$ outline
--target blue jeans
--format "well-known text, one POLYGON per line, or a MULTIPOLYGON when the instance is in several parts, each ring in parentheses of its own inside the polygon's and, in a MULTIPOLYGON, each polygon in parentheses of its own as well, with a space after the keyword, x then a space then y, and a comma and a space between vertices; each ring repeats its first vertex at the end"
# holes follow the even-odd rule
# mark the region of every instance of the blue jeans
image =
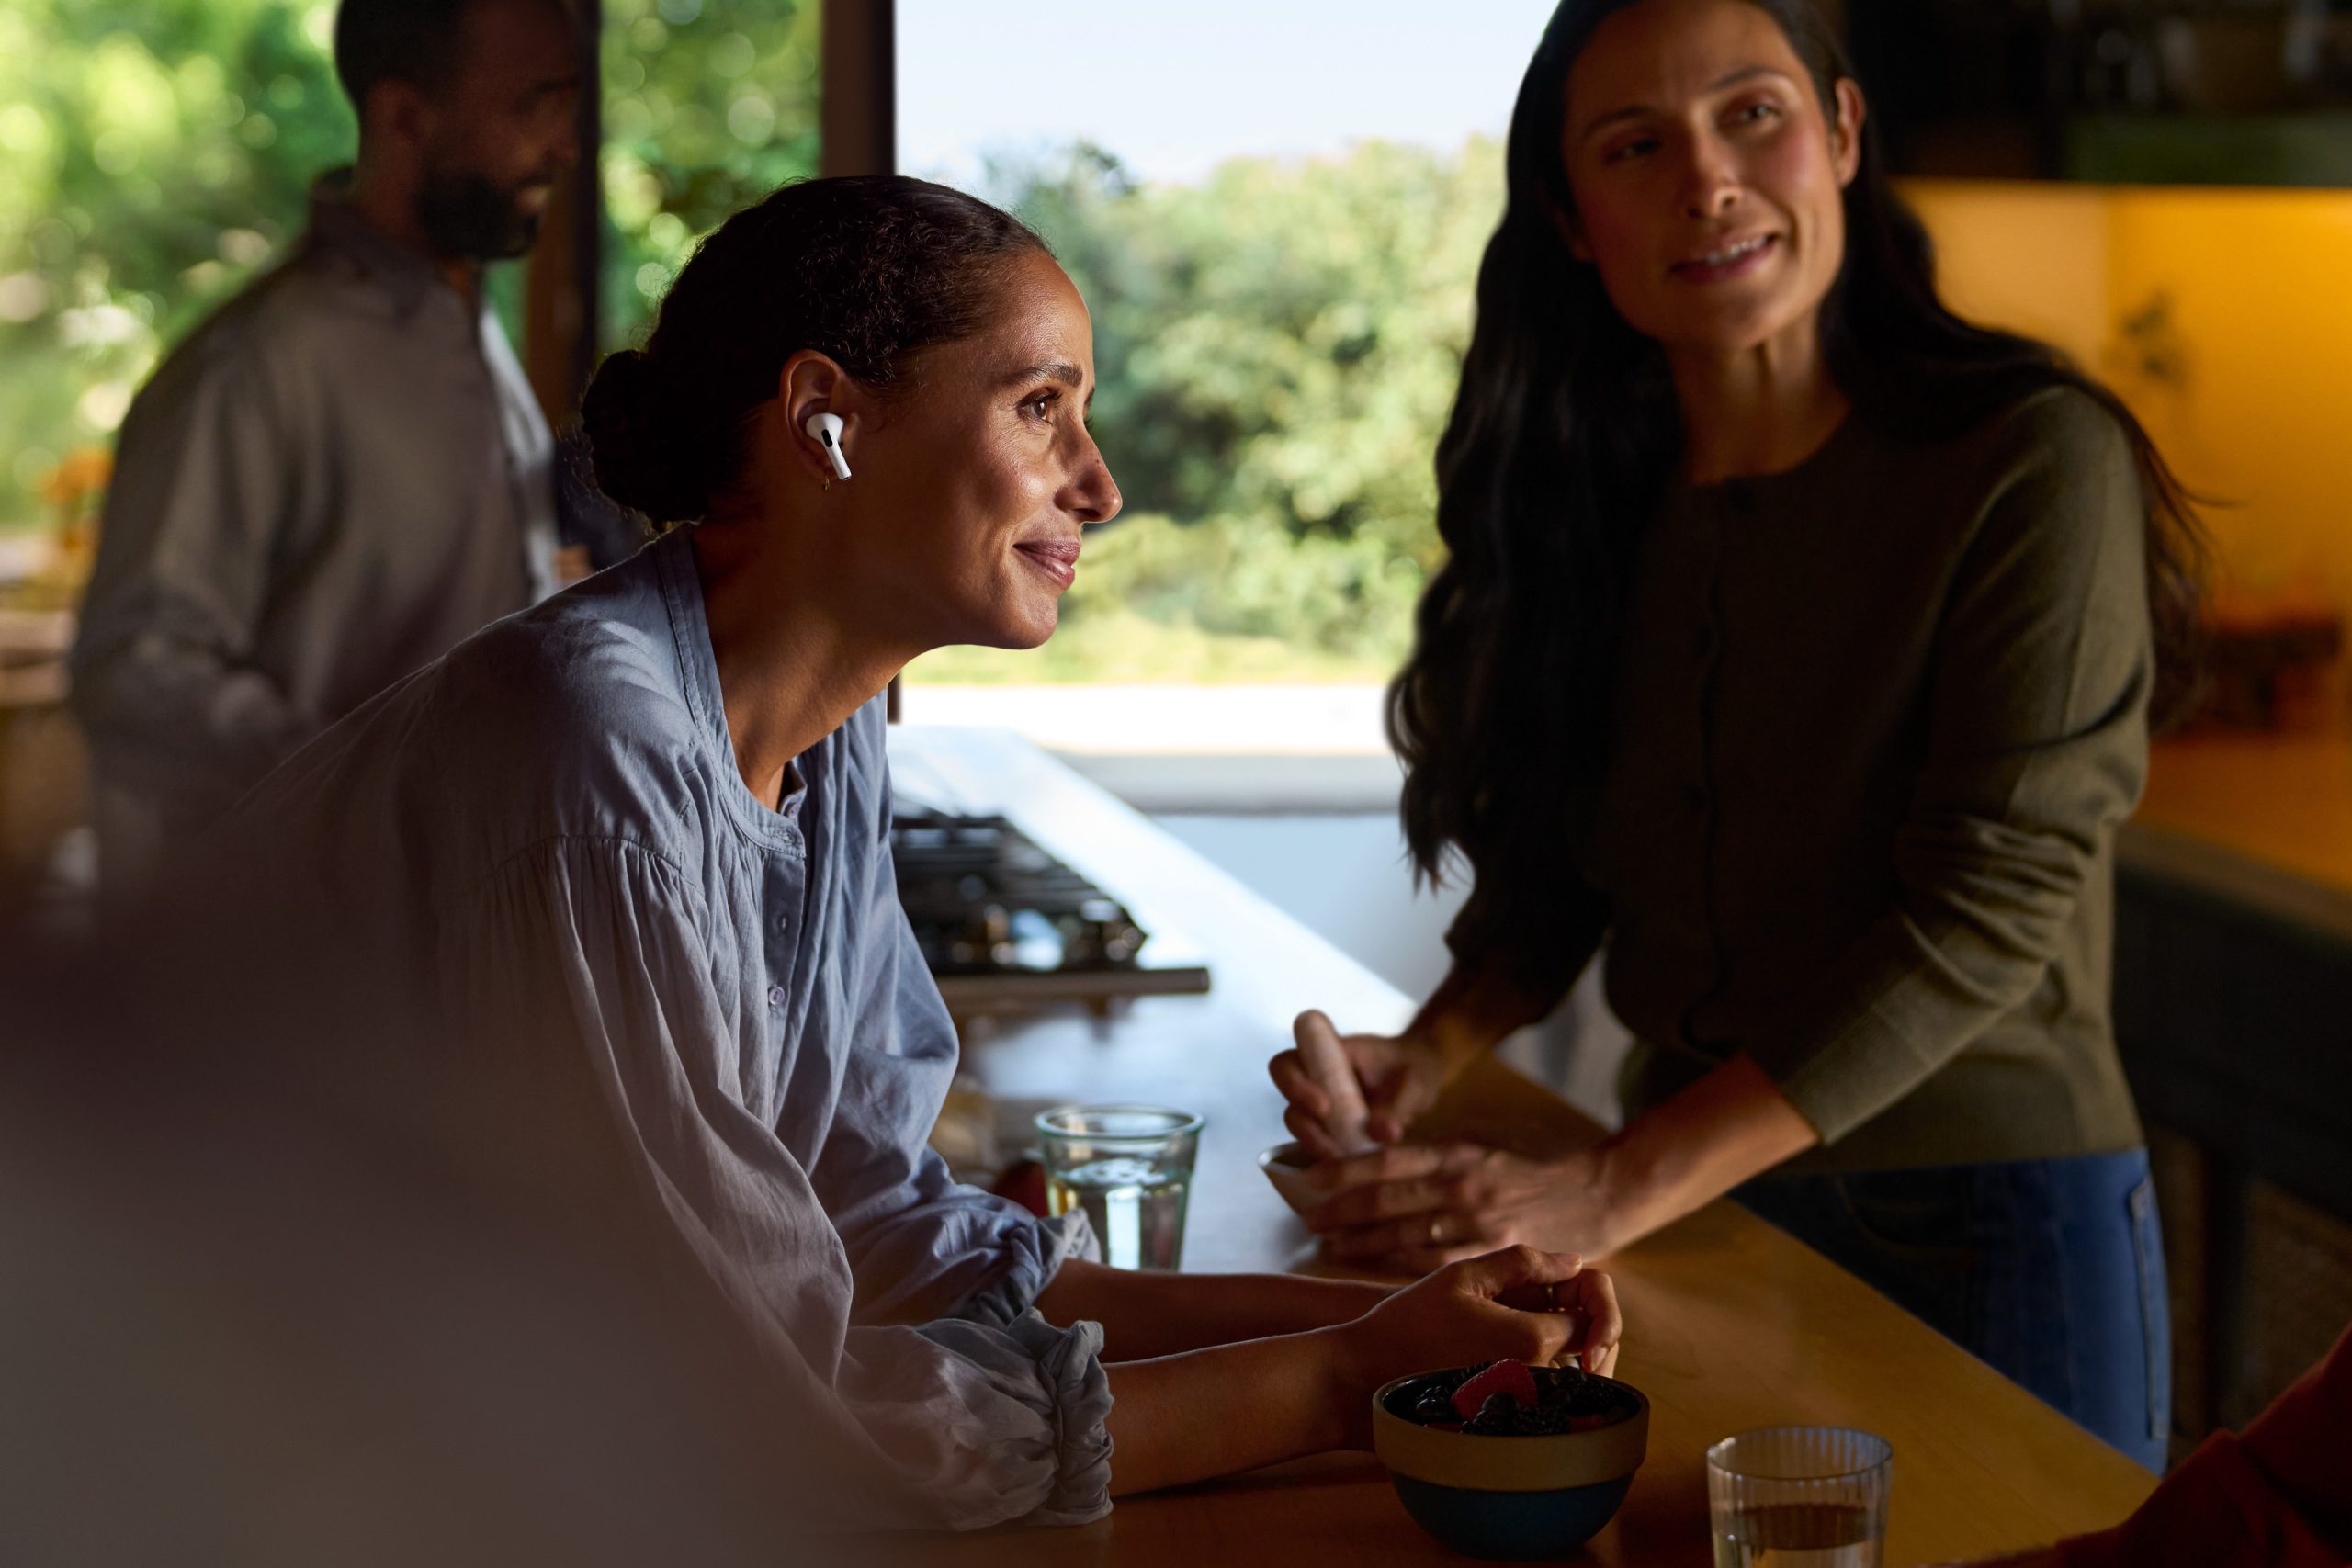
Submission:
POLYGON ((1767 1176, 1732 1194, 1744 1207, 1812 1247, 2084 1427, 2153 1471, 2163 1472, 2170 1425, 2171 1349, 2165 1263, 2148 1157, 2143 1150, 2127 1154, 1838 1175, 1767 1176))

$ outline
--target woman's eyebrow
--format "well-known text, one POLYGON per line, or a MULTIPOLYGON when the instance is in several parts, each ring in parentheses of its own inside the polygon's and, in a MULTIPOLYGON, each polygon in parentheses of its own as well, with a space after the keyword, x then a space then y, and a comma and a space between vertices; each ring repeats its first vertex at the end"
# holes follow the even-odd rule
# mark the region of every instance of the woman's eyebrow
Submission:
MULTIPOLYGON (((1054 361, 1032 365, 1003 377, 999 384, 1001 388, 1044 380, 1053 380, 1075 389, 1084 385, 1086 374, 1077 365, 1065 361, 1054 361)), ((1090 391, 1085 400, 1084 408, 1091 410, 1094 395, 1090 391)))
POLYGON ((1007 387, 1019 383, 1047 379, 1062 383, 1074 389, 1083 385, 1085 378, 1083 371, 1075 365, 1065 361, 1054 361, 1027 366, 1001 377, 1000 385, 1007 387))
MULTIPOLYGON (((1578 133, 1579 141, 1588 140, 1600 131, 1621 122, 1641 118, 1661 112, 1646 105, 1634 105, 1611 111, 1589 120, 1578 133)), ((1755 79, 1770 77, 1788 82, 1788 73, 1770 65, 1755 64, 1738 69, 1711 84, 1706 90, 1710 95, 1724 92, 1755 79)))

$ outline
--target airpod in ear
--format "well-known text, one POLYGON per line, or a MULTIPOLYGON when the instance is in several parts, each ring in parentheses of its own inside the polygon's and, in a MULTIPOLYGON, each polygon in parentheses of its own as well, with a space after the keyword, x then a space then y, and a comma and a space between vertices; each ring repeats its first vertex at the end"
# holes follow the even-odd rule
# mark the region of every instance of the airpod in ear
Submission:
POLYGON ((841 445, 841 439, 844 427, 842 418, 831 412, 820 412, 810 415, 804 423, 804 429, 809 437, 819 442, 825 450, 838 477, 845 481, 853 477, 841 445))

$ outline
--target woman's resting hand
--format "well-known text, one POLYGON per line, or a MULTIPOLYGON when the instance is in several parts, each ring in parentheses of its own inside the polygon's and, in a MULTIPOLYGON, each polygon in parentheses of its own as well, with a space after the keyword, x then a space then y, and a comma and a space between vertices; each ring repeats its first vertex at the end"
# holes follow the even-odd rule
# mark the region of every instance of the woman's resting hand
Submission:
POLYGON ((1123 1495, 1230 1473, 1332 1448, 1370 1446, 1372 1396, 1385 1382, 1434 1369, 1507 1358, 1542 1364, 1581 1353, 1589 1369, 1604 1373, 1614 1366, 1623 1323, 1608 1277, 1584 1269, 1580 1259, 1516 1247, 1453 1265, 1394 1294, 1350 1323, 1301 1334, 1249 1340, 1185 1354, 1111 1365, 1112 1492, 1123 1495))
POLYGON ((1585 1269, 1579 1258, 1515 1246, 1451 1265, 1397 1293, 1337 1332, 1352 1368, 1357 1417, 1368 1431, 1370 1394, 1391 1379, 1437 1368, 1510 1359, 1533 1364, 1556 1364, 1578 1355, 1587 1369, 1606 1375, 1615 1364, 1624 1325, 1612 1284, 1607 1274, 1585 1269))

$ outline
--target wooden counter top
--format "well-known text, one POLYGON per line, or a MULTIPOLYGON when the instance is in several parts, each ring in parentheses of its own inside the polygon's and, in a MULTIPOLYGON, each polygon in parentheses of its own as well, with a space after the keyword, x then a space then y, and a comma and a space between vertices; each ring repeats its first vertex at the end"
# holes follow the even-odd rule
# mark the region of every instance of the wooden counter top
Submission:
MULTIPOLYGON (((1653 1400, 1650 1454, 1622 1514, 1579 1560, 1600 1564, 1706 1564, 1709 1561, 1703 1450, 1712 1440, 1749 1427, 1785 1423, 1855 1424, 1888 1437, 1896 1450, 1888 1564, 1936 1562, 2026 1547, 2120 1520, 2154 1485, 2146 1473, 1807 1248, 1721 1202, 1614 1259, 1629 1328, 1619 1372, 1653 1400)), ((999 811, 1130 905, 1147 929, 1175 929, 1209 952, 1214 988, 1208 997, 1145 998, 1107 1021, 1069 1012, 976 1027, 967 1034, 967 1069, 995 1095, 1158 1100, 1206 1114, 1183 1258, 1187 1269, 1282 1269, 1309 1263, 1310 1239, 1253 1167, 1257 1152, 1285 1136, 1265 1066, 1300 1008, 1320 1005, 1348 1028, 1394 1027, 1410 1013, 1408 1000, 1141 818, 1024 743, 999 732, 907 728, 893 731, 891 758, 902 789, 947 807, 999 811)), ((924 1539, 922 1561, 1181 1565, 1461 1562, 1414 1527, 1368 1455, 1327 1455, 1217 1483, 1122 1501, 1109 1518, 1080 1529, 924 1539)), ((1583 1117, 1526 1079, 1491 1062, 1464 1079, 1441 1112, 1453 1127, 1532 1152, 1566 1146, 1593 1135, 1583 1117)))

